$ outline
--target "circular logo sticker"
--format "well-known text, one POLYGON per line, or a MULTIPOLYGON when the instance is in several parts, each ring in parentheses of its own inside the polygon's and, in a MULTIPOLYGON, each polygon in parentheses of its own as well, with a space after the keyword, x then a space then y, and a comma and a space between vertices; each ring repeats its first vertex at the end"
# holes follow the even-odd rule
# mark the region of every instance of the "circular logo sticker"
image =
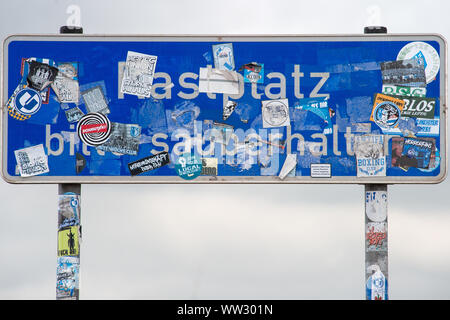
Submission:
POLYGON ((29 116, 35 114, 40 108, 42 104, 42 98, 39 92, 29 87, 25 87, 19 91, 16 95, 14 102, 14 106, 17 111, 22 114, 29 116))
POLYGON ((79 138, 86 144, 90 146, 98 146, 104 143, 109 139, 111 132, 111 123, 109 119, 104 115, 100 113, 88 113, 82 117, 79 121, 77 125, 77 130, 79 138))
POLYGON ((394 128, 398 123, 400 119, 400 110, 398 106, 394 103, 389 101, 385 101, 377 105, 374 110, 373 115, 374 120, 376 124, 377 124, 382 128, 394 128))
POLYGON ((175 164, 175 168, 178 175, 182 178, 187 180, 191 180, 199 176, 202 170, 202 163, 198 157, 189 153, 186 153, 179 157, 175 164))
POLYGON ((440 68, 440 60, 439 55, 435 49, 431 45, 424 42, 411 42, 404 46, 399 52, 397 56, 397 60, 403 60, 415 58, 418 59, 422 59, 424 64, 426 78, 426 82, 429 83, 434 80, 440 68))
POLYGON ((273 100, 275 101, 263 102, 263 118, 265 122, 271 126, 276 127, 284 125, 289 118, 289 109, 287 105, 283 101, 279 100, 273 100))

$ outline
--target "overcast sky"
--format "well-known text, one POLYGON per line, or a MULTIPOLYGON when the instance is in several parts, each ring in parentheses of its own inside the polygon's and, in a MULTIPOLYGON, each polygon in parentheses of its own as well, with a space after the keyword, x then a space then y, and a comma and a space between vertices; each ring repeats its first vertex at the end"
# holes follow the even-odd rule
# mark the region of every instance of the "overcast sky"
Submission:
MULTIPOLYGON (((80 299, 365 299, 364 240, 364 185, 82 185, 82 226, 80 299)), ((260 1, 229 0, 225 1, 159 1, 68 1, 48 0, 30 1, 1 1, 0 8, 0 35, 2 39, 11 34, 34 33, 58 33, 60 25, 81 23, 86 34, 348 34, 363 33, 364 26, 377 24, 386 25, 390 33, 441 33, 448 41, 450 37, 449 4, 445 1, 260 1)), ((389 225, 389 291, 391 299, 450 299, 450 181, 435 185, 389 185, 388 221, 389 225)), ((11 185, 1 180, 0 185, 0 299, 55 299, 57 227, 57 185, 11 185)))

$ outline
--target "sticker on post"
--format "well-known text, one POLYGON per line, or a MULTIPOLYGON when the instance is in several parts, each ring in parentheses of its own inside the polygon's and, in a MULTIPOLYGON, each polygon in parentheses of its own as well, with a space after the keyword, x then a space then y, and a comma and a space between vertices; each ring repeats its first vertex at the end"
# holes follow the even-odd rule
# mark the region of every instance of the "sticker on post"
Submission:
POLYGON ((440 68, 440 60, 439 55, 434 47, 427 43, 423 42, 410 42, 402 48, 399 52, 397 56, 397 60, 416 59, 423 62, 424 68, 425 68, 426 82, 429 83, 435 79, 440 68))
POLYGON ((89 146, 98 146, 106 142, 109 138, 111 134, 111 123, 109 119, 104 114, 100 113, 88 113, 79 120, 77 124, 77 132, 80 139, 84 143, 89 146))
POLYGON ((367 217, 370 221, 377 222, 382 222, 386 220, 387 216, 387 191, 366 191, 365 196, 365 212, 367 217))
POLYGON ((374 272, 367 280, 366 285, 366 300, 388 300, 388 287, 387 280, 383 273, 378 265, 372 265, 367 268, 367 272, 374 272))
POLYGON ((43 174, 49 172, 48 158, 44 151, 43 144, 40 144, 35 146, 25 148, 14 151, 15 156, 18 166, 19 172, 22 177, 28 177, 43 174))
POLYGON ((311 164, 310 167, 310 176, 313 178, 331 178, 331 164, 311 164))
POLYGON ((384 139, 383 135, 356 135, 355 138, 355 146, 354 144, 356 158, 357 162, 357 177, 365 177, 386 176, 386 158, 384 154, 384 139))
POLYGON ((166 165, 170 162, 169 159, 169 152, 162 152, 155 155, 144 158, 130 163, 128 165, 129 170, 131 175, 133 176, 159 168, 166 165))
POLYGON ((58 257, 57 262, 57 272, 56 295, 57 300, 78 300, 79 296, 79 272, 80 262, 79 257, 74 257, 66 256, 64 257, 58 257))
POLYGON ((79 226, 68 226, 70 227, 62 228, 58 233, 58 257, 65 256, 79 256, 79 226))
POLYGON ((182 178, 186 180, 191 180, 195 178, 201 174, 202 170, 202 162, 197 156, 190 153, 185 153, 178 158, 175 164, 175 169, 178 175, 182 178))
POLYGON ((59 229, 71 226, 80 225, 80 207, 81 209, 80 198, 78 194, 72 193, 67 193, 59 195, 58 208, 58 227, 59 229))
POLYGON ((280 99, 278 100, 272 100, 262 101, 262 112, 263 128, 268 128, 290 126, 289 107, 288 99, 280 99))
POLYGON ((366 251, 371 252, 376 251, 374 252, 387 251, 387 224, 383 222, 370 222, 366 224, 366 251))
POLYGON ((128 51, 121 87, 121 93, 129 94, 144 97, 150 97, 157 60, 157 56, 149 55, 131 51, 128 51))
POLYGON ((232 43, 227 43, 225 44, 221 44, 213 45, 212 47, 214 59, 215 68, 222 70, 233 70, 235 69, 233 49, 232 43))

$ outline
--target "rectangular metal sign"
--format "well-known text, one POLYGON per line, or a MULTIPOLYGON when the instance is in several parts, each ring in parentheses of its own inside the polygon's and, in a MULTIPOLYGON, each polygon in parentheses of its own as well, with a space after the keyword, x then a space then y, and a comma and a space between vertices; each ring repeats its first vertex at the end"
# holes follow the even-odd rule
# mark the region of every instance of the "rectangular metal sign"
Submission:
POLYGON ((358 184, 439 183, 446 178, 446 42, 440 35, 270 36, 102 36, 80 35, 20 35, 8 37, 3 44, 2 89, 2 176, 9 183, 354 183, 358 184))

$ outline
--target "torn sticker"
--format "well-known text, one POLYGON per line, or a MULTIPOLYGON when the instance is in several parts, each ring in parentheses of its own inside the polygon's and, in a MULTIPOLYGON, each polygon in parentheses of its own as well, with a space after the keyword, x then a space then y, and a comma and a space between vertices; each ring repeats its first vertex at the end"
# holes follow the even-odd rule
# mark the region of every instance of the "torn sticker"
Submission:
POLYGON ((36 60, 27 60, 29 65, 28 69, 27 80, 28 86, 33 89, 37 91, 41 91, 51 84, 55 79, 59 69, 46 63, 40 62, 36 60))
POLYGON ((288 99, 280 99, 278 100, 272 100, 262 101, 262 112, 263 128, 268 128, 290 126, 289 107, 288 99))
POLYGON ((53 82, 51 86, 55 93, 57 97, 59 102, 64 103, 78 103, 79 99, 79 85, 77 80, 74 80, 64 76, 57 76, 53 82))
POLYGON ((413 96, 411 97, 425 97, 426 95, 426 88, 422 87, 408 87, 396 85, 383 85, 382 88, 382 93, 388 95, 413 96))
POLYGON ((80 262, 79 257, 73 257, 67 256, 65 257, 58 257, 57 262, 57 271, 56 294, 56 298, 60 300, 77 300, 79 297, 79 272, 80 262))
POLYGON ((356 135, 355 137, 354 148, 356 157, 357 165, 357 177, 363 177, 386 176, 386 157, 384 153, 384 135, 356 135))
POLYGON ((85 158, 82 154, 77 152, 76 155, 76 165, 75 163, 76 170, 76 174, 80 174, 84 169, 85 168, 87 163, 85 158))
POLYGON ((372 265, 367 268, 369 273, 370 270, 375 271, 367 280, 366 285, 366 300, 388 300, 388 291, 387 286, 388 288, 387 280, 383 273, 378 265, 372 265))
POLYGON ((99 85, 81 92, 81 97, 82 97, 88 113, 101 113, 106 114, 110 113, 105 95, 101 86, 99 85))
POLYGON ((218 143, 226 145, 228 145, 230 139, 233 132, 234 127, 230 125, 216 122, 213 122, 210 131, 210 139, 211 143, 218 143))
POLYGON ((389 129, 397 127, 400 120, 402 110, 404 106, 405 102, 401 99, 397 99, 393 97, 377 93, 374 98, 374 102, 371 116, 370 120, 376 123, 380 128, 385 129, 389 129))
POLYGON ((235 109, 237 105, 237 103, 229 100, 223 107, 223 119, 224 121, 228 119, 235 109))
POLYGON ((38 145, 29 147, 13 151, 18 165, 19 172, 22 177, 26 177, 38 175, 50 172, 49 171, 48 158, 44 151, 43 144, 38 145))
POLYGON ((380 63, 381 70, 382 76, 382 81, 383 85, 396 85, 408 87, 426 87, 427 82, 426 81, 425 70, 424 65, 422 61, 418 59, 409 59, 405 60, 388 61, 380 63))
POLYGON ((169 152, 162 152, 130 163, 129 162, 128 166, 130 173, 133 176, 159 168, 166 165, 170 162, 169 157, 169 152))
POLYGON ((283 180, 292 170, 295 170, 297 163, 297 154, 288 154, 286 158, 282 168, 279 175, 279 178, 283 180))
POLYGON ((212 48, 214 59, 215 68, 222 70, 233 70, 235 69, 234 60, 233 48, 232 43, 224 43, 226 44, 221 44, 213 45, 212 48))
POLYGON ((201 174, 202 168, 202 163, 200 159, 195 155, 189 153, 185 153, 178 158, 175 164, 175 169, 178 175, 182 178, 187 180, 191 180, 195 178, 201 174))
POLYGON ((326 126, 323 130, 323 134, 331 134, 333 129, 331 118, 334 114, 330 108, 329 109, 327 98, 323 97, 324 98, 309 98, 301 99, 295 104, 295 109, 309 111, 313 113, 322 118, 326 126))
POLYGON ((411 42, 404 46, 399 52, 397 56, 397 60, 416 59, 423 62, 423 65, 425 69, 426 81, 428 84, 435 79, 440 68, 440 60, 439 55, 434 47, 427 43, 423 42, 411 42))
POLYGON ((97 147, 99 150, 120 153, 120 154, 137 155, 139 148, 141 131, 141 127, 136 124, 126 124, 114 122, 111 122, 112 129, 111 130, 111 134, 108 140, 102 144, 97 147))
POLYGON ((202 166, 202 167, 201 175, 213 176, 217 176, 218 174, 218 159, 216 158, 201 158, 202 166))
POLYGON ((237 72, 228 70, 224 70, 216 69, 208 67, 209 68, 200 68, 199 85, 199 92, 208 93, 221 93, 225 94, 234 95, 239 94, 239 76, 237 72))
POLYGON ((365 191, 365 212, 367 217, 370 221, 377 222, 382 222, 386 220, 387 216, 387 191, 365 191))
POLYGON ((121 87, 121 92, 127 94, 146 97, 150 97, 157 60, 157 56, 149 55, 131 51, 128 51, 121 87))
POLYGON ((310 176, 313 178, 331 178, 331 164, 311 164, 310 167, 310 176))
POLYGON ((264 83, 264 64, 260 64, 255 62, 251 62, 242 66, 239 70, 240 73, 243 69, 244 71, 244 82, 249 83, 264 83))
POLYGON ((58 257, 67 256, 79 256, 79 226, 71 226, 60 229, 58 233, 58 257))
POLYGON ((77 129, 78 135, 82 142, 89 146, 98 146, 106 142, 110 137, 112 130, 112 126, 110 120, 104 114, 100 113, 88 113, 79 120, 77 124, 77 129))
POLYGON ((166 110, 167 130, 170 132, 172 132, 179 128, 185 128, 191 132, 194 128, 195 119, 196 120, 200 114, 200 108, 191 101, 184 101, 174 106, 174 110, 166 110))
POLYGON ((80 210, 81 206, 80 201, 80 196, 74 193, 66 193, 62 195, 59 195, 58 204, 58 227, 59 229, 71 226, 80 225, 80 210))

